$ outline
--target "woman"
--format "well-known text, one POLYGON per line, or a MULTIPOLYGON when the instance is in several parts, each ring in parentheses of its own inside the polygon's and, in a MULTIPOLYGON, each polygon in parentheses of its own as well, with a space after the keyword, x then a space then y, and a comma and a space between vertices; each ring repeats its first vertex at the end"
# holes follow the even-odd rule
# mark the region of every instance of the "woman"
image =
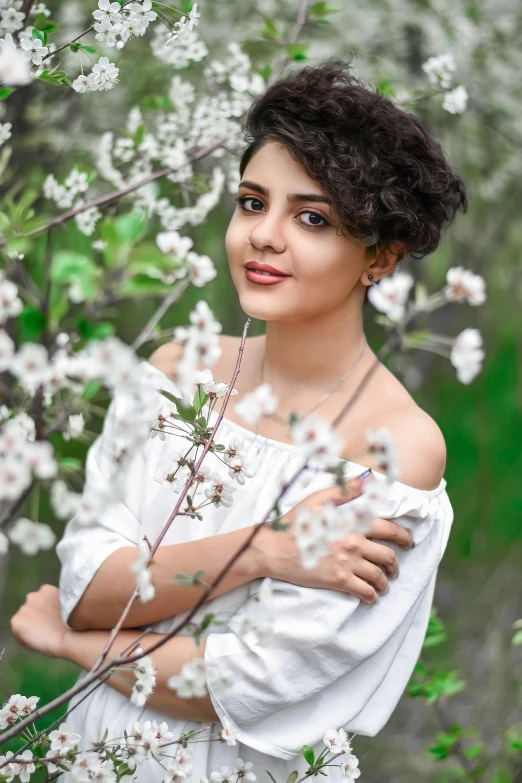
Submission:
MULTIPOLYGON (((249 143, 241 158, 238 203, 226 234, 226 247, 231 274, 244 313, 266 321, 266 335, 247 339, 236 387, 239 401, 263 381, 270 383, 278 399, 277 415, 262 420, 256 433, 244 424, 230 404, 215 439, 222 444, 239 437, 256 473, 236 490, 232 507, 206 507, 202 521, 175 519, 151 568, 156 597, 148 603, 136 602, 112 651, 117 654, 139 635, 139 626, 152 629, 142 646, 174 626, 201 593, 173 582, 173 574, 203 569, 209 582, 271 507, 283 481, 304 464, 284 424, 293 410, 303 417, 320 403, 319 416, 332 422, 376 360, 364 337, 362 313, 368 287, 396 270, 398 256, 423 256, 437 248, 442 229, 466 203, 462 181, 450 171, 440 148, 417 119, 359 83, 343 63, 331 62, 296 72, 271 87, 255 101, 244 123, 249 143), (274 276, 262 274, 266 264, 274 276)), ((167 720, 173 735, 208 726, 216 739, 223 723, 237 734, 236 746, 220 742, 190 744, 192 758, 175 762, 169 772, 150 757, 137 767, 137 781, 198 780, 239 758, 254 762, 258 780, 267 768, 279 782, 307 763, 299 756, 303 743, 321 748, 323 735, 331 726, 373 736, 383 727, 403 692, 419 654, 428 621, 437 571, 454 515, 445 489, 445 444, 438 426, 413 400, 397 379, 381 363, 337 430, 344 438, 348 479, 375 465, 367 455, 363 465, 350 460, 366 452, 366 430, 387 426, 395 440, 401 481, 394 483, 368 536, 347 537, 315 569, 302 569, 291 533, 266 532, 236 565, 194 621, 212 611, 225 623, 207 628, 200 646, 187 634, 172 639, 152 656, 157 669, 157 687, 142 710, 130 701, 131 686, 114 676, 72 712, 67 724, 82 736, 81 748, 91 747, 107 728, 110 737, 121 736, 138 720, 167 720), (224 693, 211 688, 206 697, 180 698, 165 683, 186 662, 203 656, 207 664, 226 665, 233 679, 224 693), (272 634, 262 639, 243 633, 242 618, 267 575, 273 578, 272 634), (393 545, 378 544, 370 538, 392 541, 395 529, 401 532, 393 545), (394 577, 400 563, 400 575, 388 585, 384 572, 394 577), (409 527, 416 548, 409 552, 409 527)), ((172 464, 174 443, 153 438, 125 475, 124 500, 86 527, 71 519, 57 550, 63 564, 60 587, 62 621, 53 587, 32 596, 12 622, 21 643, 91 668, 133 590, 136 545, 144 535, 153 542, 171 512, 174 496, 156 481, 172 464)), ((101 435, 88 452, 87 479, 93 488, 107 492, 106 469, 129 410, 122 390, 116 389, 101 435)), ((328 473, 307 471, 282 499, 281 510, 291 522, 291 511, 306 499, 318 503, 334 493, 328 473)), ((141 385, 178 391, 171 379, 180 347, 170 343, 138 368, 141 385)), ((221 357, 212 369, 215 378, 230 379, 237 357, 239 339, 220 337, 221 357)), ((338 777, 338 768, 328 767, 328 775, 338 777)))

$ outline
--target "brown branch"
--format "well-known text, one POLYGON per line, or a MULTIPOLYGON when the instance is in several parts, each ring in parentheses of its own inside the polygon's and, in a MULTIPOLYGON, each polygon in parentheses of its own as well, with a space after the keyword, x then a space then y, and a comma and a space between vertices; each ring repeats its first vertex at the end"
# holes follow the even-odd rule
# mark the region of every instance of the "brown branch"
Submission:
MULTIPOLYGON (((151 174, 131 185, 112 192, 107 195, 99 197, 76 207, 54 218, 46 224, 40 226, 25 234, 19 235, 25 238, 38 235, 48 230, 52 227, 64 223, 79 214, 91 208, 107 205, 127 195, 156 180, 168 175, 177 170, 169 167, 160 170, 151 174)), ((228 139, 222 139, 217 142, 202 149, 190 156, 186 163, 190 163, 205 157, 223 145, 228 139)))

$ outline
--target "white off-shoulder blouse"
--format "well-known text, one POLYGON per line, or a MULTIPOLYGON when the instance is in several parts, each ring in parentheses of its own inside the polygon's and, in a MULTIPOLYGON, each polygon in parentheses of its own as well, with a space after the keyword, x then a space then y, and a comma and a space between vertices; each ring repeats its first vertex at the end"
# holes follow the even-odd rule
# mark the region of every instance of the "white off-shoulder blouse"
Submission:
MULTIPOLYGON (((437 488, 427 492, 395 481, 377 514, 411 528, 416 546, 410 552, 394 546, 400 565, 400 577, 390 581, 388 593, 373 607, 352 596, 332 590, 305 588, 274 579, 274 632, 261 642, 241 636, 239 620, 249 598, 260 589, 261 578, 208 602, 192 621, 200 620, 211 611, 225 623, 207 628, 205 658, 207 662, 224 662, 234 676, 234 684, 223 693, 209 692, 219 719, 228 718, 237 729, 237 746, 217 742, 193 744, 194 764, 186 783, 199 783, 200 777, 226 765, 231 766, 237 757, 254 762, 257 780, 267 780, 266 769, 282 782, 293 769, 304 770, 307 764, 300 756, 303 744, 322 749, 322 737, 330 727, 373 737, 384 726, 404 691, 418 657, 428 623, 438 567, 446 546, 454 515, 443 478, 437 488)), ((171 513, 178 495, 156 479, 172 465, 172 456, 185 442, 168 434, 165 440, 151 438, 139 449, 125 471, 122 499, 107 507, 90 525, 71 518, 57 549, 61 562, 60 593, 62 613, 65 622, 103 561, 118 548, 137 544, 144 535, 153 542, 171 513)), ((236 489, 232 507, 205 506, 202 522, 183 516, 175 519, 162 543, 180 543, 243 528, 261 521, 279 493, 281 485, 305 463, 295 446, 257 435, 224 418, 219 427, 215 441, 226 446, 232 437, 241 436, 256 474, 236 489)), ((140 708, 106 685, 102 685, 72 712, 67 723, 82 736, 81 748, 89 748, 109 728, 109 737, 120 736, 138 720, 166 720, 174 736, 205 724, 171 718, 146 707, 140 708)), ((105 419, 103 431, 87 452, 86 479, 89 488, 107 493, 107 477, 113 468, 109 457, 116 452, 119 434, 133 411, 124 390, 117 386, 105 419)), ((180 394, 171 379, 144 360, 136 370, 136 381, 150 400, 150 410, 141 412, 151 418, 165 401, 157 388, 180 394)), ((280 502, 282 515, 314 491, 331 486, 332 476, 321 471, 306 469, 280 502)), ((163 781, 167 773, 156 761, 147 761, 137 768, 136 780, 151 783, 163 781)), ((152 631, 168 632, 183 614, 150 625, 152 631)), ((363 472, 363 466, 348 461, 346 474, 349 479, 363 472)), ((226 473, 226 468, 214 454, 207 455, 208 464, 226 473)), ((338 767, 326 768, 330 778, 339 779, 338 767)), ((218 414, 214 410, 209 421, 214 424, 218 414)), ((386 478, 375 472, 377 481, 386 478)))

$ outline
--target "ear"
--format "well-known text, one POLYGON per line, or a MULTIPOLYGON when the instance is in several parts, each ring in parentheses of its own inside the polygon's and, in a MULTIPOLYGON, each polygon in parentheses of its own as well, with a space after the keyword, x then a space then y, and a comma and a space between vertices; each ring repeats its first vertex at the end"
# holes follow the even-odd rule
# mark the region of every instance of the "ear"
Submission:
POLYGON ((367 278, 370 273, 376 282, 389 275, 395 270, 398 261, 402 259, 406 254, 406 248, 402 242, 393 242, 387 247, 377 248, 376 254, 374 258, 369 260, 363 276, 362 282, 366 285, 371 285, 371 281, 367 278))

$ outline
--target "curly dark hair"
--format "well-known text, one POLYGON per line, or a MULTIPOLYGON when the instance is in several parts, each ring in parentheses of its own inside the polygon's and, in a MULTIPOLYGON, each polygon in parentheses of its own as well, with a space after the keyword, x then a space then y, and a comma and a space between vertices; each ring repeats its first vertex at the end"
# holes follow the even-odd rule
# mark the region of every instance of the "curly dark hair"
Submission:
POLYGON ((414 258, 421 258, 435 250, 439 244, 443 227, 452 221, 458 208, 467 211, 467 198, 463 180, 451 171, 442 149, 417 117, 405 111, 377 91, 368 88, 350 72, 351 63, 331 58, 319 65, 305 67, 276 82, 254 101, 242 120, 241 129, 247 145, 242 154, 239 168, 241 176, 254 153, 269 140, 277 140, 285 145, 292 156, 321 187, 330 198, 342 228, 361 241, 368 257, 375 257, 377 248, 388 248, 391 242, 402 242, 405 250, 399 257, 409 254, 414 258))

